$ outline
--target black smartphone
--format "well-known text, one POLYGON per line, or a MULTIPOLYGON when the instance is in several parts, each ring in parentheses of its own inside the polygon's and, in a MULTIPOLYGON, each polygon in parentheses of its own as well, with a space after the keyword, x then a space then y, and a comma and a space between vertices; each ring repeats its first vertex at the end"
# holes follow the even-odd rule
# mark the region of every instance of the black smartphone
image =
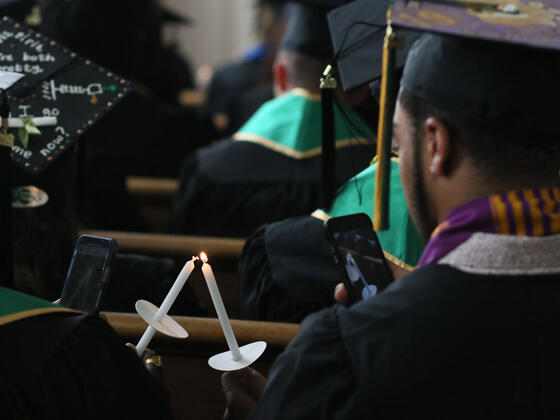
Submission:
POLYGON ((372 227, 372 222, 364 212, 350 215, 332 218, 325 221, 324 226, 335 262, 340 271, 352 303, 371 297, 385 289, 394 279, 393 275, 387 263, 377 236, 372 227))
POLYGON ((115 239, 87 235, 83 235, 78 238, 67 274, 60 302, 64 306, 86 312, 97 314, 101 305, 102 296, 110 277, 113 258, 117 252, 117 243, 115 239))

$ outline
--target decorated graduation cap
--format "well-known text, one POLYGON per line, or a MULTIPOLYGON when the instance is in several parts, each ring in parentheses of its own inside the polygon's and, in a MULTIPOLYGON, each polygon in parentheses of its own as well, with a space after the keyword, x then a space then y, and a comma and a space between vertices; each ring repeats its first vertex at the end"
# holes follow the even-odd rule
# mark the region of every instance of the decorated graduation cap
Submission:
POLYGON ((10 108, 10 130, 17 134, 12 149, 12 159, 15 165, 31 175, 39 174, 67 149, 90 127, 119 101, 130 89, 130 84, 119 76, 81 57, 59 44, 5 16, 0 23, 0 70, 22 73, 24 77, 13 85, 7 92, 8 103, 10 108), (25 129, 16 133, 19 128, 25 129))
POLYGON ((560 147, 560 128, 557 121, 560 114, 557 104, 553 103, 560 95, 560 33, 557 28, 560 23, 560 0, 547 0, 535 2, 517 0, 508 2, 441 4, 396 2, 393 12, 393 22, 401 27, 420 26, 436 34, 426 34, 418 41, 410 52, 401 82, 403 89, 437 107, 506 132, 512 141, 539 146, 560 147), (437 33, 452 35, 438 37, 437 33))

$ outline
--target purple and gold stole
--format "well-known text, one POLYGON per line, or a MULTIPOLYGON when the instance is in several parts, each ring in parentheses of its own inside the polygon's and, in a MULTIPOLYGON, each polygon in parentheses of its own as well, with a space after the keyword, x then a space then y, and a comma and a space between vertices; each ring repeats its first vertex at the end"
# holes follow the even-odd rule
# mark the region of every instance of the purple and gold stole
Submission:
POLYGON ((473 200, 451 211, 443 222, 437 226, 434 230, 418 264, 419 267, 432 263, 443 257, 469 238, 472 234, 479 232, 523 236, 542 236, 560 233, 560 188, 543 188, 511 191, 473 200))

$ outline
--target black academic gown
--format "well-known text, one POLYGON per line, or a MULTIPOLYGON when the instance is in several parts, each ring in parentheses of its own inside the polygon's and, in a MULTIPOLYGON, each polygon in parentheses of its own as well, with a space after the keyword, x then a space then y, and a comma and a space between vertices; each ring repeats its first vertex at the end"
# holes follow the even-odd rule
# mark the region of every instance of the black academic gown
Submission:
POLYGON ((311 216, 301 216, 262 226, 247 239, 239 262, 240 296, 244 318, 265 321, 300 322, 310 313, 334 304, 333 292, 336 284, 341 282, 342 278, 333 260, 323 227, 323 221, 311 216))
MULTIPOLYGON (((227 139, 210 146, 200 149, 184 161, 180 175, 180 188, 177 194, 173 217, 174 232, 215 236, 246 237, 261 225, 290 217, 309 214, 319 206, 319 181, 321 170, 321 155, 305 159, 293 159, 255 143, 244 141, 234 141, 227 139)), ((358 145, 337 149, 336 185, 340 186, 352 176, 367 166, 374 152, 373 146, 358 145)))
POLYGON ((0 326, 1 341, 0 354, 0 418, 62 419, 172 419, 166 395, 153 379, 132 350, 126 347, 121 338, 102 320, 96 317, 81 314, 53 313, 24 319, 0 326))
POLYGON ((475 275, 442 265, 431 265, 400 279, 379 295, 348 308, 338 305, 312 315, 305 320, 297 337, 278 358, 270 371, 267 387, 251 419, 459 419, 560 419, 559 381, 560 375, 560 337, 557 333, 557 321, 560 317, 560 275, 536 276, 475 275))

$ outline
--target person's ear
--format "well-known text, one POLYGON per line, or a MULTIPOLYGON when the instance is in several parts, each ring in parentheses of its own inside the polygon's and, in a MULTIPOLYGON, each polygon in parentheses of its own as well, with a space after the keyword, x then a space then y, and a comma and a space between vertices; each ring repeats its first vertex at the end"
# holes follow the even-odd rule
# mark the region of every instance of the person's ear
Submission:
POLYGON ((451 165, 451 150, 450 135, 448 129, 442 121, 434 117, 429 117, 424 124, 426 144, 428 157, 429 169, 430 174, 437 176, 447 176, 451 165))
POLYGON ((274 90, 275 96, 282 95, 288 91, 288 71, 286 65, 282 61, 276 60, 273 65, 274 83, 274 90))

